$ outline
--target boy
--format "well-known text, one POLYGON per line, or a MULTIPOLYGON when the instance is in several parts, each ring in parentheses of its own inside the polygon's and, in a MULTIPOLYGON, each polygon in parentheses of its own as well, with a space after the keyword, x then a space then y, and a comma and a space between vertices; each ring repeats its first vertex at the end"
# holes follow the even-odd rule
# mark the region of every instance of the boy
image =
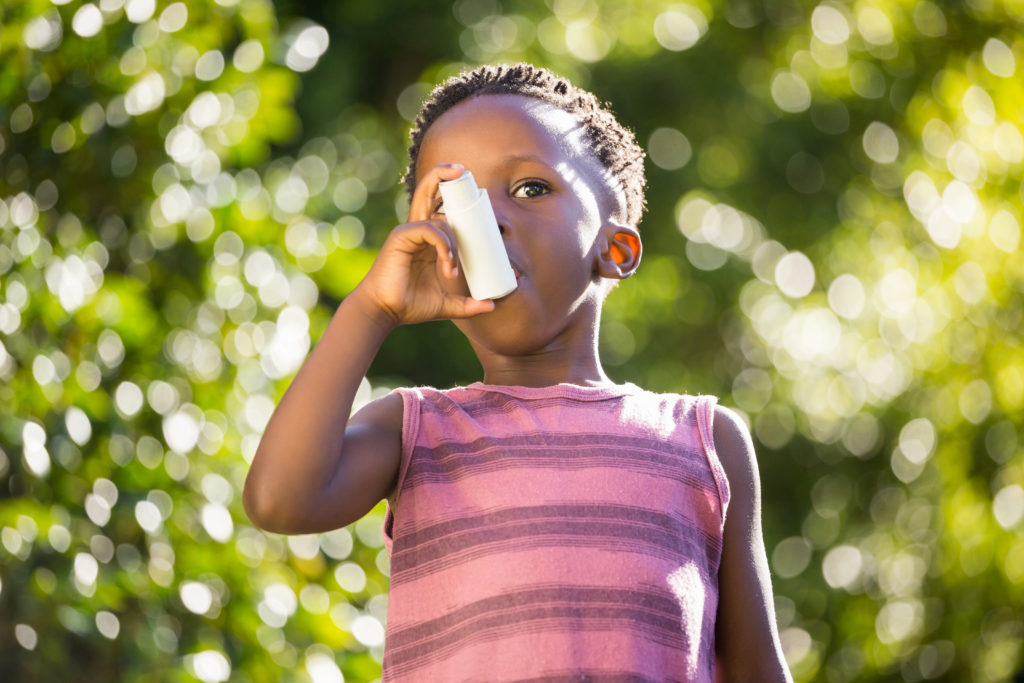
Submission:
POLYGON ((590 95, 538 68, 522 65, 482 68, 453 79, 436 89, 417 121, 406 180, 412 194, 409 221, 392 232, 367 276, 342 304, 269 422, 246 481, 244 504, 254 524, 281 533, 314 533, 350 524, 387 497, 386 535, 393 566, 383 680, 716 680, 738 680, 788 680, 778 641, 760 525, 758 478, 750 437, 738 417, 704 397, 651 394, 631 384, 615 385, 604 373, 597 352, 601 305, 613 286, 638 268, 642 248, 636 226, 643 207, 642 153, 631 135, 590 95), (348 417, 357 387, 384 338, 395 326, 451 318, 469 340, 483 367, 483 383, 444 391, 427 388, 397 390, 348 417), (465 167, 487 188, 519 287, 498 301, 472 300, 457 267, 457 248, 438 198, 438 182, 458 177, 465 167))

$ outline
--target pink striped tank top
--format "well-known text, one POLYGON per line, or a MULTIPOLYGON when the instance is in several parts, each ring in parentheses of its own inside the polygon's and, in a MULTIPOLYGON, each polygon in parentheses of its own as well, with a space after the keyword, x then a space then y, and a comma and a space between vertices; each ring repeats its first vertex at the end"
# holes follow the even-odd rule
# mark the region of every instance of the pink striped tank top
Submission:
POLYGON ((396 499, 385 520, 386 543, 391 559, 391 581, 383 669, 384 682, 535 681, 713 681, 717 580, 729 488, 711 437, 714 398, 650 393, 630 384, 607 388, 564 384, 541 388, 476 385, 441 391, 429 388, 398 389, 404 403, 403 448, 396 499))

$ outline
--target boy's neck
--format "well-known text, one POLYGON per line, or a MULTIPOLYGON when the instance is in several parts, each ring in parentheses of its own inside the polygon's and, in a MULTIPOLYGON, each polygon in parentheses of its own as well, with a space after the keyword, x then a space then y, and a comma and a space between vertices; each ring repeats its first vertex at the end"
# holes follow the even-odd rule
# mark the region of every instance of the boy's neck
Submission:
POLYGON ((596 352, 581 357, 576 353, 569 353, 567 349, 548 348, 529 355, 512 357, 477 353, 484 368, 483 382, 492 385, 535 387, 543 387, 566 383, 582 386, 597 386, 615 384, 605 373, 596 352))

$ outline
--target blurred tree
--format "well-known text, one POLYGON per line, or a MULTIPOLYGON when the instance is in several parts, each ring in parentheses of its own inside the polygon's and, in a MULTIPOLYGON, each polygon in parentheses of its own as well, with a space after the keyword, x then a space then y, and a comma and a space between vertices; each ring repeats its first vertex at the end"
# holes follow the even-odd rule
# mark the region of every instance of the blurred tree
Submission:
MULTIPOLYGON (((785 653, 797 680, 1009 680, 1021 669, 1024 638, 1024 498, 1021 208, 1024 160, 1023 7, 1019 0, 899 1, 696 0, 686 3, 599 0, 288 3, 261 0, 35 2, 3 5, 0 51, 0 630, 0 674, 18 681, 56 678, 364 681, 378 677, 388 578, 378 510, 348 529, 304 538, 266 534, 249 527, 237 494, 271 409, 340 300, 359 281, 388 231, 406 216, 400 177, 409 124, 431 84, 474 63, 523 59, 552 68, 607 99, 647 146, 650 163, 644 266, 608 300, 601 352, 613 376, 662 390, 716 393, 748 417, 759 445, 765 489, 766 533, 785 653)), ((371 370, 363 400, 400 383, 454 384, 478 379, 476 361, 451 324, 437 323, 398 330, 371 370)))

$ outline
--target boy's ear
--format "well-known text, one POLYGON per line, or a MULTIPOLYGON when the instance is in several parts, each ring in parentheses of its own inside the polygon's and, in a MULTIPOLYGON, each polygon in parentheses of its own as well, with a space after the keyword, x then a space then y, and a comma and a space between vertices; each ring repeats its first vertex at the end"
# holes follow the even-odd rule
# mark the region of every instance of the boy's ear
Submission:
POLYGON ((600 276, 611 279, 624 279, 630 277, 636 270, 640 263, 642 248, 640 236, 637 230, 631 226, 619 224, 609 224, 603 229, 598 257, 597 271, 600 276))

